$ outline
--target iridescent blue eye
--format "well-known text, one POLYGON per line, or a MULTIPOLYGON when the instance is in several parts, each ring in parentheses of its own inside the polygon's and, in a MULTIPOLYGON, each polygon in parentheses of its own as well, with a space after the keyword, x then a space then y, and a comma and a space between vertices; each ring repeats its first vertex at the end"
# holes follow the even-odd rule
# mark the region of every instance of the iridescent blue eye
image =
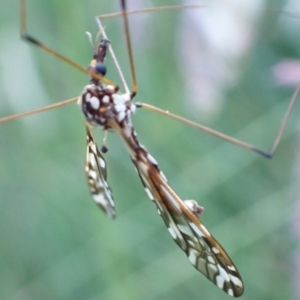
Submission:
POLYGON ((97 63, 95 67, 95 68, 97 72, 98 73, 104 76, 105 76, 106 72, 106 68, 105 64, 101 63, 97 63))

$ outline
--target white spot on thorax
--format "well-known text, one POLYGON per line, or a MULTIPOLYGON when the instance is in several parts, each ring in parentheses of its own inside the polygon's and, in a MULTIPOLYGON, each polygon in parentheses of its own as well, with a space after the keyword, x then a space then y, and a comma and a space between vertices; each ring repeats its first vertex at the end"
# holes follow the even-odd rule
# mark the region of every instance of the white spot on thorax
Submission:
POLYGON ((117 94, 113 94, 112 97, 113 97, 113 101, 115 105, 119 105, 120 104, 125 105, 126 99, 124 99, 123 95, 117 94))
POLYGON ((130 110, 132 113, 133 115, 135 113, 136 109, 136 105, 135 104, 131 104, 130 109, 130 110))
POLYGON ((94 96, 92 98, 91 96, 89 100, 86 101, 90 103, 92 108, 95 110, 99 109, 100 105, 100 102, 98 98, 94 96))
POLYGON ((107 91, 110 92, 115 92, 115 87, 111 85, 107 85, 106 88, 107 91))
POLYGON ((109 96, 105 95, 104 97, 103 95, 102 102, 105 103, 109 103, 109 96))
POLYGON ((125 102, 126 101, 127 102, 131 100, 131 98, 130 94, 123 94, 121 95, 125 102))
POLYGON ((125 114, 126 107, 123 103, 119 103, 115 105, 115 110, 119 113, 120 112, 124 112, 125 114))

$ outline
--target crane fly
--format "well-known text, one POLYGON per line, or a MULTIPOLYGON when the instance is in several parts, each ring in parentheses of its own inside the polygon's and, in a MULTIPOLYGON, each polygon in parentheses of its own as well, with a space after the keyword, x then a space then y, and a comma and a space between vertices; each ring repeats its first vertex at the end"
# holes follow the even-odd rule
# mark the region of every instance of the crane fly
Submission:
MULTIPOLYGON (((118 133, 125 145, 138 174, 149 197, 156 205, 159 214, 163 219, 173 239, 187 255, 192 265, 220 288, 232 296, 240 296, 243 292, 243 284, 240 276, 235 266, 225 251, 198 219, 203 209, 193 200, 182 201, 168 184, 166 178, 160 169, 156 161, 140 143, 131 121, 131 115, 139 108, 144 106, 140 103, 133 103, 132 99, 136 96, 137 88, 134 69, 132 67, 133 81, 133 90, 124 94, 118 94, 118 87, 110 85, 103 85, 99 79, 92 77, 90 84, 86 86, 79 100, 80 105, 87 121, 87 149, 86 172, 90 188, 94 199, 111 218, 115 216, 114 204, 110 188, 106 181, 106 162, 97 147, 89 126, 99 126, 105 130, 110 130, 118 133)), ((109 40, 104 38, 97 47, 90 65, 88 69, 94 73, 104 76, 106 72, 104 61, 109 44, 109 40)), ((125 1, 121 1, 125 30, 127 38, 128 48, 131 49, 129 37, 129 31, 126 14, 125 1)), ((133 66, 132 54, 130 49, 129 54, 131 66, 133 66)))
MULTIPOLYGON (((203 209, 195 200, 182 200, 169 185, 157 162, 139 141, 130 117, 140 108, 145 108, 166 115, 223 139, 238 146, 257 153, 266 157, 272 157, 282 136, 286 123, 299 92, 299 86, 291 100, 281 124, 276 138, 270 151, 266 151, 199 124, 190 121, 145 103, 133 103, 133 99, 137 94, 137 83, 131 46, 128 21, 129 12, 127 12, 125 0, 121 0, 121 15, 123 19, 133 85, 130 92, 124 80, 125 93, 119 93, 119 88, 116 84, 105 77, 106 72, 105 61, 108 50, 114 58, 111 45, 99 18, 96 19, 100 28, 100 34, 104 37, 93 50, 93 58, 87 70, 69 59, 41 43, 27 33, 25 5, 25 0, 21 0, 21 31, 23 39, 32 44, 55 56, 90 76, 90 82, 84 89, 78 101, 86 120, 86 163, 85 170, 89 188, 93 199, 110 218, 115 218, 116 214, 114 201, 111 189, 107 181, 107 169, 106 162, 94 139, 92 132, 92 127, 99 127, 105 131, 115 131, 123 141, 148 196, 155 204, 158 211, 176 244, 185 252, 193 266, 221 289, 231 296, 237 297, 243 295, 244 287, 240 274, 230 258, 223 248, 210 233, 199 219, 203 209)), ((31 112, 0 119, 1 123, 30 114, 40 112, 36 110, 31 112)), ((41 109, 42 111, 71 103, 78 100, 76 98, 41 109)), ((123 76, 116 59, 113 58, 122 79, 123 76)), ((106 152, 104 147, 101 152, 106 152)))

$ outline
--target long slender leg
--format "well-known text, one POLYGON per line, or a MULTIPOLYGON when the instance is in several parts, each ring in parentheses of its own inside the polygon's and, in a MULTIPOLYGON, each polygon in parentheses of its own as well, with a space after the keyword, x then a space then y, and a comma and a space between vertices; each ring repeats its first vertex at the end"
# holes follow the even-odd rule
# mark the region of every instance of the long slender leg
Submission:
POLYGON ((17 119, 43 112, 53 109, 70 104, 76 102, 78 99, 78 97, 77 97, 70 99, 66 100, 56 103, 40 108, 17 114, 12 115, 7 117, 0 118, 0 123, 3 123, 17 119))
POLYGON ((126 42, 128 51, 129 60, 130 64, 130 68, 132 77, 132 91, 131 98, 132 98, 136 95, 137 91, 137 82, 134 64, 132 49, 130 37, 129 27, 127 15, 126 10, 126 5, 125 0, 121 0, 121 8, 124 26, 126 42))
MULTIPOLYGON (((251 151, 261 155, 267 158, 272 158, 278 146, 281 139, 288 120, 297 98, 298 98, 300 91, 300 82, 287 108, 279 127, 273 143, 269 151, 261 149, 251 144, 247 143, 235 138, 218 131, 212 129, 208 127, 201 124, 196 123, 177 115, 173 114, 168 111, 161 110, 160 108, 144 103, 140 103, 141 107, 157 112, 170 117, 194 127, 205 132, 215 136, 235 145, 240 147, 251 151)), ((157 7, 153 9, 147 9, 136 11, 127 11, 126 6, 126 0, 121 0, 121 13, 110 14, 106 15, 100 16, 101 19, 122 15, 124 23, 125 34, 132 77, 132 97, 134 97, 137 91, 137 83, 134 64, 132 49, 131 45, 129 28, 127 15, 140 13, 151 12, 170 9, 179 9, 190 8, 192 7, 186 6, 157 7)), ((194 6, 193 8, 199 8, 199 6, 194 6)), ((274 13, 271 10, 270 13, 274 13)))
MULTIPOLYGON (((174 10, 191 9, 196 9, 208 7, 205 5, 175 5, 173 6, 163 6, 138 10, 134 10, 132 11, 126 10, 126 14, 129 15, 158 12, 174 10)), ((97 17, 102 19, 106 19, 118 17, 122 15, 122 12, 117 12, 115 13, 105 14, 97 17)))
POLYGON ((252 144, 246 143, 238 139, 232 137, 221 132, 214 130, 211 128, 189 120, 177 115, 173 114, 168 111, 165 111, 154 106, 144 103, 140 103, 140 107, 148 109, 172 118, 182 122, 205 132, 212 135, 222 139, 228 142, 240 147, 254 152, 268 158, 272 158, 278 146, 281 139, 288 120, 295 103, 299 95, 300 91, 300 83, 299 83, 289 104, 287 108, 283 118, 279 126, 279 128, 274 140, 273 144, 269 151, 258 148, 252 144))
POLYGON ((116 86, 116 84, 102 76, 98 74, 94 73, 90 71, 73 61, 49 47, 39 41, 27 33, 26 9, 26 0, 20 0, 20 30, 22 39, 38 47, 54 56, 84 73, 88 74, 94 78, 95 78, 107 84, 111 85, 116 86))
MULTIPOLYGON (((259 154, 265 157, 270 158, 274 155, 282 137, 285 128, 293 107, 300 92, 300 84, 299 84, 288 106, 280 125, 272 146, 269 151, 261 149, 249 143, 244 142, 240 140, 200 124, 181 117, 159 108, 145 103, 140 104, 141 107, 157 112, 175 119, 215 136, 235 145, 259 154)), ((135 11, 127 11, 125 1, 121 1, 121 7, 122 11, 117 13, 103 15, 98 18, 102 19, 116 17, 121 15, 123 16, 126 41, 129 55, 130 65, 132 76, 132 97, 137 93, 137 84, 132 51, 128 24, 127 15, 131 14, 144 13, 156 11, 160 11, 174 9, 199 8, 206 7, 200 5, 163 7, 153 8, 135 11)), ((78 69, 86 73, 90 74, 86 69, 41 43, 34 38, 27 34, 26 11, 25 0, 20 0, 21 8, 21 34, 22 38, 46 51, 78 69)), ((2 123, 19 118, 65 105, 76 101, 76 98, 54 104, 46 107, 31 111, 7 117, 0 118, 0 123, 2 123)), ((115 85, 103 77, 99 79, 106 83, 115 85)), ((99 75, 95 74, 95 76, 101 76, 99 75)), ((271 10, 270 13, 274 13, 271 10)))
MULTIPOLYGON (((85 68, 79 65, 75 62, 62 55, 56 51, 45 45, 27 33, 26 0, 20 0, 20 28, 21 38, 47 52, 61 60, 83 72, 92 76, 106 83, 111 85, 116 86, 116 84, 102 76, 89 71, 85 68)), ((78 97, 74 97, 74 98, 66 100, 56 103, 40 108, 17 114, 1 118, 0 119, 0 123, 3 123, 14 120, 46 111, 53 109, 70 104, 77 101, 78 97)))

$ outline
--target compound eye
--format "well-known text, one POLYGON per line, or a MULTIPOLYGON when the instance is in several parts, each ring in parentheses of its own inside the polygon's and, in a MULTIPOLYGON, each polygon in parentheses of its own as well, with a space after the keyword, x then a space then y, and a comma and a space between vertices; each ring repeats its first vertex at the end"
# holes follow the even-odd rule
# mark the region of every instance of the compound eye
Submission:
POLYGON ((105 64, 101 63, 97 63, 95 67, 96 71, 103 76, 105 76, 106 72, 106 68, 105 64))

